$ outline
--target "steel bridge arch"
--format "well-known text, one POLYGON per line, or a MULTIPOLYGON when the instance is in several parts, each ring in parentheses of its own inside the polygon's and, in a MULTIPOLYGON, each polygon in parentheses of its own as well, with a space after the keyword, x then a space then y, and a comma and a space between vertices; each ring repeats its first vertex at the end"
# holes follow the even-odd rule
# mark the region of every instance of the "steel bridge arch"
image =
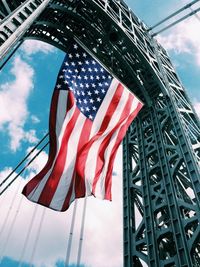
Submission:
MULTIPOLYGON (((69 4, 64 4, 59 1, 52 1, 52 2, 29 30, 24 37, 26 39, 35 39, 43 41, 53 45, 66 52, 68 43, 70 43, 70 39, 74 37, 92 53, 101 63, 130 88, 134 88, 135 92, 144 101, 146 96, 146 101, 149 100, 148 93, 143 91, 142 95, 140 90, 144 91, 140 78, 138 80, 138 65, 141 65, 140 70, 147 62, 147 55, 140 51, 139 45, 133 45, 133 39, 127 31, 125 36, 124 34, 124 30, 118 22, 117 24, 102 6, 92 1, 86 1, 82 2, 82 8, 79 2, 79 14, 75 3, 69 4), (97 13, 92 15, 90 14, 91 8, 97 13), (132 50, 130 55, 130 49, 126 48, 130 46, 132 50), (137 61, 137 69, 135 66, 135 61, 137 61), (93 23, 95 19, 98 23, 93 23), (84 8, 84 12, 80 11, 84 8), (104 21, 107 21, 105 25, 104 21)), ((151 72, 153 76, 156 75, 153 64, 149 64, 146 71, 151 72)), ((132 17, 135 21, 139 24, 136 17, 132 17)), ((158 82, 162 81, 157 77, 158 82)), ((115 6, 119 8, 118 4, 115 6)), ((103 1, 98 1, 102 3, 103 1)))
MULTIPOLYGON (((183 267, 194 266, 200 266, 200 170, 199 166, 200 158, 200 125, 199 120, 164 48, 151 36, 146 25, 138 19, 123 1, 117 0, 50 0, 46 8, 28 29, 24 33, 21 39, 37 39, 53 45, 66 52, 73 37, 91 53, 114 75, 140 98, 144 102, 145 106, 131 126, 124 142, 123 164, 124 170, 124 185, 123 189, 124 209, 124 266, 128 267, 135 266, 142 266, 142 260, 150 266, 179 266, 183 267), (136 216, 142 215, 138 224, 136 216), (192 194, 188 193, 189 188, 192 194)), ((28 1, 16 0, 14 5, 9 8, 14 11, 16 7, 24 4, 28 1)), ((44 0, 28 0, 37 8, 44 0)), ((0 16, 4 16, 6 8, 2 9, 3 5, 0 9, 0 16)), ((19 22, 17 17, 11 22, 17 27, 19 22)), ((0 34, 0 43, 4 44, 2 40, 0 34)), ((9 15, 5 15, 4 22, 9 15)), ((3 4, 7 1, 0 0, 3 4)))

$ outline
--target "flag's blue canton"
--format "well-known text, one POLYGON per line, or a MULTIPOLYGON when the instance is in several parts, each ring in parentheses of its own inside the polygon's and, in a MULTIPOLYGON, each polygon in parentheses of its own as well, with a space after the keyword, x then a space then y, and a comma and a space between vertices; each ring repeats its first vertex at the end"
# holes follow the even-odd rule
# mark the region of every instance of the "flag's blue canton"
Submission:
POLYGON ((73 92, 76 100, 76 105, 85 116, 91 120, 95 120, 94 119, 111 83, 112 78, 108 72, 77 44, 74 44, 68 53, 65 59, 60 71, 59 78, 57 86, 58 89, 66 89, 66 87, 73 92))

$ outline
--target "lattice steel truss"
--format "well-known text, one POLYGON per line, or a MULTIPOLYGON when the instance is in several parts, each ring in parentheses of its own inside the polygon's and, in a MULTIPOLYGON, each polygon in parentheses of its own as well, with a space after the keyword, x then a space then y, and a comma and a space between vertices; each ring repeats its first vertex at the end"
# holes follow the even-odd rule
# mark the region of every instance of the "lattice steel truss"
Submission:
POLYGON ((100 61, 114 75, 133 91, 146 104, 136 120, 132 125, 124 141, 123 165, 124 173, 124 186, 123 190, 124 206, 124 267, 142 266, 144 261, 149 266, 174 266, 179 267, 200 266, 200 124, 191 104, 165 50, 150 34, 147 27, 138 19, 123 1, 115 0, 46 0, 12 1, 0 0, 0 18, 2 22, 0 26, 0 57, 6 57, 11 48, 20 40, 30 38, 41 40, 49 43, 67 52, 72 36, 100 61), (15 34, 21 26, 20 36, 15 34))

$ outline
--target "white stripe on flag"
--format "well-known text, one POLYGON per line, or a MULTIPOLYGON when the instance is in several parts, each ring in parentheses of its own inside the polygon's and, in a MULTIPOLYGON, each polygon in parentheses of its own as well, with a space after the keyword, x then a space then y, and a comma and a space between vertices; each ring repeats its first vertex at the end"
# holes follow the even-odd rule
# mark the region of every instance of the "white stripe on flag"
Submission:
POLYGON ((119 81, 118 81, 114 78, 111 83, 107 93, 99 109, 93 122, 93 125, 91 130, 90 137, 93 137, 99 130, 105 117, 105 114, 109 105, 107 104, 110 103, 114 95, 119 84, 119 81))
POLYGON ((68 90, 60 90, 59 93, 58 103, 57 106, 56 123, 56 136, 59 136, 60 132, 63 128, 63 123, 65 119, 67 107, 68 90))
MULTIPOLYGON (((94 178, 97 164, 98 154, 99 149, 102 143, 107 136, 110 132, 116 126, 116 122, 118 122, 125 107, 129 96, 129 92, 128 94, 124 89, 121 97, 122 101, 119 102, 117 107, 112 115, 111 121, 110 121, 108 126, 104 133, 102 133, 99 137, 92 145, 89 151, 88 152, 87 158, 85 166, 85 177, 87 184, 87 193, 92 191, 93 180, 94 178)), ((101 115, 105 117, 106 110, 104 110, 104 114, 101 115)))
MULTIPOLYGON (((118 140, 119 137, 118 136, 119 132, 124 125, 126 125, 129 119, 130 115, 129 115, 122 125, 121 124, 117 131, 114 132, 108 146, 107 147, 104 153, 104 156, 105 160, 103 168, 95 189, 95 196, 99 198, 104 199, 106 186, 105 184, 105 180, 108 169, 108 165, 109 165, 111 159, 111 155, 113 148, 118 140)), ((133 102, 131 107, 130 114, 134 112, 134 111, 137 107, 139 101, 137 100, 139 99, 134 98, 133 102)))
POLYGON ((65 164, 63 172, 60 178, 60 180, 56 190, 53 198, 50 204, 50 206, 54 209, 61 209, 65 200, 65 198, 67 195, 73 177, 75 164, 76 162, 77 151, 80 137, 82 128, 83 128, 86 119, 85 116, 81 113, 80 113, 77 120, 72 132, 68 140, 67 149, 67 154, 65 160, 65 164))
POLYGON ((28 195, 28 198, 35 202, 38 201, 39 198, 52 171, 58 155, 60 150, 62 138, 65 130, 66 125, 73 115, 73 114, 75 110, 75 106, 71 108, 72 109, 67 112, 67 116, 65 119, 63 123, 62 123, 64 116, 65 118, 67 103, 68 91, 66 90, 61 90, 60 92, 59 90, 59 95, 58 102, 57 106, 58 106, 57 110, 56 119, 56 134, 57 148, 57 152, 52 165, 48 172, 47 173, 42 179, 39 183, 37 187, 28 195), (61 126, 61 129, 59 125, 57 128, 57 123, 58 121, 61 126), (60 105, 64 105, 63 104, 65 105, 61 107, 60 105), (65 102, 62 101, 66 100, 65 101, 65 102))

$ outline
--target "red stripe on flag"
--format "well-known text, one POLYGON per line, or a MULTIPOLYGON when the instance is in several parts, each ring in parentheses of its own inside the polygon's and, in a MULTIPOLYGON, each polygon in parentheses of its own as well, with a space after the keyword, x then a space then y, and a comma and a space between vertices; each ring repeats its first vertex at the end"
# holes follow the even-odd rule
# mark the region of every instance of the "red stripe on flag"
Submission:
MULTIPOLYGON (((80 113, 79 109, 77 108, 76 108, 72 117, 69 122, 66 126, 61 145, 54 167, 47 181, 39 198, 38 202, 44 205, 49 206, 53 197, 63 172, 66 162, 66 157, 68 149, 68 144, 69 140, 77 119, 80 113)), ((68 93, 71 94, 71 92, 68 93)))
POLYGON ((118 106, 119 103, 124 89, 122 85, 123 84, 118 84, 115 94, 114 94, 112 99, 109 105, 104 118, 96 138, 97 139, 99 135, 103 133, 106 130, 111 119, 113 114, 118 106))
POLYGON ((69 91, 68 95, 67 104, 67 114, 71 108, 75 105, 75 101, 73 93, 69 90, 68 93, 69 91))
POLYGON ((98 155, 97 159, 96 168, 95 174, 92 187, 92 192, 95 196, 95 191, 96 185, 101 175, 105 160, 104 156, 106 149, 108 146, 113 135, 117 130, 123 122, 123 121, 127 119, 127 117, 130 113, 131 108, 133 100, 133 96, 131 94, 130 96, 127 100, 126 104, 121 114, 120 118, 118 122, 115 126, 104 139, 101 144, 98 151, 97 155, 98 155))
POLYGON ((115 93, 109 105, 99 130, 89 141, 85 146, 83 146, 79 154, 77 165, 77 172, 80 176, 84 177, 86 162, 88 154, 89 151, 94 142, 100 137, 107 128, 111 119, 112 119, 112 115, 115 111, 117 107, 120 100, 121 96, 123 92, 123 88, 121 84, 119 84, 116 89, 115 93))
POLYGON ((117 150, 127 130, 134 118, 135 118, 142 107, 143 106, 141 102, 138 102, 137 108, 131 113, 126 123, 121 126, 123 127, 121 127, 117 137, 116 142, 112 150, 109 163, 105 180, 105 199, 110 200, 112 199, 111 191, 112 183, 112 174, 114 162, 116 156, 117 150))
MULTIPOLYGON (((80 176, 76 173, 77 159, 73 175, 68 192, 62 207, 61 211, 65 211, 69 206, 71 202, 72 192, 73 194, 73 187, 75 191, 75 198, 77 198, 84 197, 86 193, 85 182, 84 176, 80 176)), ((90 132, 90 131, 92 127, 92 121, 91 121, 88 119, 86 119, 86 120, 81 131, 80 138, 77 151, 77 155, 79 155, 79 152, 85 143, 89 140, 90 132)))
POLYGON ((71 200, 70 202, 73 190, 74 183, 75 177, 76 173, 75 175, 75 169, 73 175, 73 176, 71 181, 69 189, 68 189, 66 197, 62 207, 61 211, 64 211, 68 209, 71 202, 71 200))
MULTIPOLYGON (((88 119, 87 118, 82 129, 78 146, 77 156, 80 152, 83 146, 87 143, 89 139, 92 126, 92 121, 91 121, 88 119)), ((82 197, 85 196, 85 177, 83 176, 78 175, 78 173, 76 174, 75 187, 75 194, 76 198, 82 197)), ((76 161, 76 165, 75 170, 77 167, 77 159, 76 161)))
POLYGON ((59 90, 55 90, 53 94, 51 103, 50 112, 50 117, 49 124, 50 134, 49 136, 50 140, 50 144, 49 155, 48 160, 45 166, 33 179, 29 181, 23 189, 22 193, 26 196, 28 196, 32 191, 32 190, 36 188, 39 183, 47 173, 50 169, 53 163, 54 159, 56 155, 57 150, 56 133, 56 120, 58 104, 59 95, 60 91, 59 90))

